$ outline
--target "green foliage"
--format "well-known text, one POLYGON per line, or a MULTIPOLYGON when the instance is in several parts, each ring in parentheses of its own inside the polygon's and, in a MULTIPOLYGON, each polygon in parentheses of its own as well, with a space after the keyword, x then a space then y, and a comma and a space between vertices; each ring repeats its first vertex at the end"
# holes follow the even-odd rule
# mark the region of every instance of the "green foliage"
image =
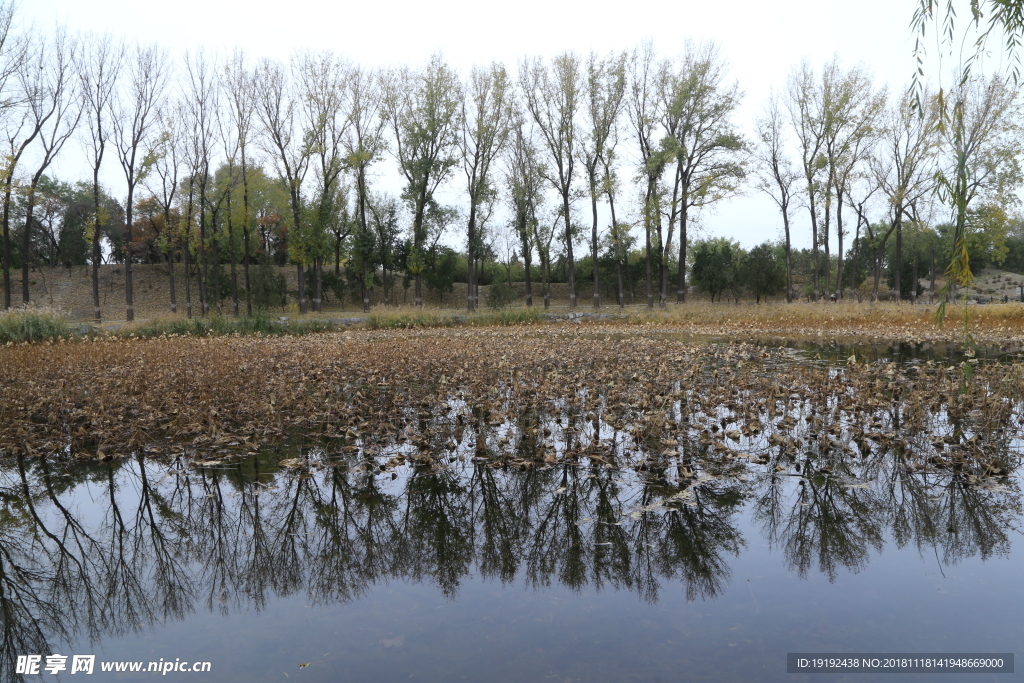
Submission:
POLYGON ((208 318, 181 319, 154 321, 120 330, 120 336, 149 338, 172 335, 187 336, 226 335, 230 334, 251 335, 301 335, 334 330, 334 325, 331 321, 318 319, 280 322, 274 321, 264 312, 235 320, 220 316, 212 316, 208 318))
POLYGON ((473 326, 515 325, 537 323, 543 319, 543 312, 534 308, 522 308, 518 309, 506 309, 467 316, 436 313, 421 311, 407 313, 379 312, 372 313, 367 317, 366 324, 367 328, 376 330, 451 327, 463 325, 473 326))
POLYGON ((251 299, 253 306, 257 309, 263 310, 280 307, 286 305, 287 286, 284 276, 279 273, 267 262, 263 262, 250 269, 251 293, 251 299))
POLYGON ((1019 273, 1024 273, 1024 219, 1019 218, 1012 223, 1006 238, 1006 257, 1002 264, 1004 269, 1019 273))
POLYGON ((510 309, 506 308, 498 311, 471 316, 467 320, 467 325, 508 325, 531 324, 537 323, 543 320, 543 313, 533 306, 528 308, 510 309))
POLYGON ((516 299, 516 293, 513 287, 506 283, 498 281, 490 286, 486 299, 486 303, 488 307, 495 310, 509 307, 516 299))
POLYGON ((453 293, 456 270, 458 263, 457 254, 450 247, 438 247, 427 254, 425 260, 428 266, 424 271, 424 279, 428 289, 443 300, 444 293, 453 293))
MULTIPOLYGON (((336 301, 343 301, 346 288, 346 283, 343 277, 335 274, 331 268, 323 267, 321 271, 322 298, 325 303, 333 296, 336 301)), ((307 298, 311 300, 314 296, 316 283, 316 268, 311 266, 305 269, 304 276, 304 281, 307 298)))
POLYGON ((457 163, 457 152, 459 117, 462 100, 458 75, 444 61, 440 53, 434 53, 425 68, 418 72, 411 72, 406 69, 395 71, 385 81, 383 104, 383 115, 395 136, 397 157, 401 171, 407 183, 401 195, 409 204, 414 216, 413 243, 419 249, 427 238, 425 213, 433 202, 433 192, 451 173, 457 163))
MULTIPOLYGON (((901 269, 900 286, 900 296, 904 299, 910 299, 914 282, 914 271, 912 259, 904 258, 901 269)), ((887 278, 887 283, 890 288, 895 288, 895 268, 890 266, 887 278)), ((915 296, 920 296, 923 292, 923 288, 918 281, 915 296)))
POLYGON ((367 317, 366 324, 367 328, 374 330, 399 329, 408 329, 426 327, 453 327, 462 323, 461 319, 457 316, 444 315, 426 312, 407 313, 399 314, 374 312, 367 317))
POLYGON ((741 262, 742 251, 737 242, 722 238, 716 238, 696 243, 693 253, 692 277, 696 285, 710 294, 712 301, 726 290, 735 287, 739 279, 738 269, 741 262))
MULTIPOLYGON (((997 207, 984 206, 977 209, 970 209, 967 213, 967 221, 959 242, 960 248, 964 251, 967 264, 972 274, 992 265, 997 266, 1002 265, 1009 255, 1010 249, 1008 242, 1012 224, 1003 210, 997 207)), ((947 223, 936 226, 941 246, 939 253, 943 262, 948 263, 952 261, 954 254, 955 226, 947 223)))
POLYGON ((72 337, 65 318, 49 313, 31 310, 12 310, 0 315, 0 343, 17 342, 42 341, 51 339, 72 337))
POLYGON ((776 248, 770 242, 766 242, 753 248, 742 262, 741 271, 741 278, 743 283, 755 296, 757 303, 764 296, 774 295, 785 287, 785 265, 784 260, 780 259, 776 248))
MULTIPOLYGON (((95 229, 95 212, 92 185, 87 183, 68 184, 43 176, 38 183, 33 200, 33 215, 28 258, 30 263, 44 262, 50 265, 83 265, 90 261, 92 236, 95 229)), ((108 241, 113 248, 110 257, 112 262, 124 262, 125 237, 123 208, 101 188, 100 193, 100 236, 108 241)), ((16 268, 22 266, 23 232, 27 214, 27 191, 15 195, 11 208, 11 226, 10 255, 11 265, 16 268)))

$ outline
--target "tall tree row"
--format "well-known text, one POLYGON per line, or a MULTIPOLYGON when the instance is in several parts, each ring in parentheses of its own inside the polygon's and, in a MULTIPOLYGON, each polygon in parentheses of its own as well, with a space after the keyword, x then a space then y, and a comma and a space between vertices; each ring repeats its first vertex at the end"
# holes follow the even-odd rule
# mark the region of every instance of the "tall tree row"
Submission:
POLYGON ((405 275, 419 306, 425 290, 450 291, 454 241, 465 257, 466 309, 478 309, 486 262, 524 263, 528 306, 539 278, 549 307, 552 280, 564 280, 571 309, 578 305, 578 277, 589 278, 594 308, 614 291, 620 307, 642 278, 647 307, 668 306, 672 279, 679 304, 693 283, 691 242, 704 234, 702 218, 710 208, 744 191, 750 177, 779 209, 788 301, 799 295, 793 244, 810 244, 809 297, 841 299, 870 276, 875 297, 887 266, 897 299, 916 275, 921 234, 938 239, 944 197, 951 210, 958 274, 966 267, 971 236, 1018 207, 1021 129, 1020 97, 1007 78, 970 73, 941 98, 918 86, 892 96, 857 65, 803 63, 790 72, 785 88, 771 96, 748 141, 737 117, 743 94, 715 44, 687 42, 678 57, 664 57, 650 43, 622 53, 523 58, 514 75, 498 62, 459 74, 437 53, 419 67, 370 70, 328 52, 298 52, 289 61, 210 55, 200 49, 173 60, 156 45, 126 44, 108 36, 23 34, 14 29, 13 4, 0 8, 0 107, 4 306, 12 307, 12 272, 21 271, 21 303, 30 304, 31 267, 59 253, 62 229, 43 228, 42 207, 55 163, 79 142, 91 175, 65 216, 87 253, 75 258, 90 265, 93 317, 101 316, 100 264, 123 262, 126 320, 135 319, 135 263, 158 262, 166 271, 171 313, 177 313, 183 288, 185 315, 193 315, 192 288, 198 291, 200 316, 219 312, 229 297, 233 315, 252 312, 267 275, 254 276, 254 264, 293 266, 299 313, 320 312, 328 295, 357 295, 366 311, 376 290, 392 304, 394 275, 405 275), (386 192, 395 175, 402 186, 399 198, 386 192))

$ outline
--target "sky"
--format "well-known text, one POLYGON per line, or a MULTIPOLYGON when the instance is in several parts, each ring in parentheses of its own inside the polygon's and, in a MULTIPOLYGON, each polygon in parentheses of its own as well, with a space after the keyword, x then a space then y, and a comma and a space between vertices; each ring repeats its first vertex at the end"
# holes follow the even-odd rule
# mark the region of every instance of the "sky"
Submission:
MULTIPOLYGON (((818 68, 837 54, 845 67, 861 64, 892 91, 907 86, 915 68, 910 22, 917 0, 862 0, 856 2, 828 0, 739 0, 717 3, 687 0, 662 3, 613 4, 603 0, 570 3, 564 0, 519 0, 507 3, 489 3, 476 0, 394 0, 356 3, 295 0, 272 2, 265 0, 177 0, 171 4, 133 0, 22 0, 18 13, 22 25, 33 23, 41 30, 61 22, 69 28, 158 43, 175 55, 201 47, 226 55, 239 46, 252 58, 267 57, 286 59, 297 49, 328 49, 364 66, 421 65, 438 49, 453 67, 465 73, 474 65, 500 60, 512 71, 523 56, 550 57, 569 49, 581 53, 630 49, 649 39, 663 56, 682 55, 686 40, 715 41, 745 96, 735 122, 752 138, 753 124, 771 90, 783 90, 788 73, 804 58, 818 68)), ((746 247, 781 237, 782 221, 772 201, 751 187, 741 196, 725 201, 701 217, 701 229, 706 235, 732 237, 746 247)), ((794 216, 794 246, 810 246, 810 226, 804 209, 794 216)), ((84 176, 72 154, 55 169, 58 177, 84 176)), ((116 188, 118 181, 111 168, 108 182, 116 188)))

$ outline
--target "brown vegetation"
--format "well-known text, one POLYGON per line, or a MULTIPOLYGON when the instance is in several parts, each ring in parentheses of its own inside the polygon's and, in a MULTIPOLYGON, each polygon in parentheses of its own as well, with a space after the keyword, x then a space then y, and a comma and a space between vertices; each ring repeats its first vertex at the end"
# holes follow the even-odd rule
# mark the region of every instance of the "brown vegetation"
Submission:
POLYGON ((749 460, 783 471, 822 456, 859 459, 892 454, 913 469, 954 467, 979 478, 1013 468, 1010 442, 1021 426, 1024 365, 968 362, 961 365, 866 363, 854 356, 837 363, 814 361, 787 349, 769 349, 748 345, 697 345, 656 333, 615 334, 613 329, 564 325, 542 328, 356 332, 279 338, 239 337, 99 339, 92 342, 21 345, 0 348, 0 448, 9 453, 105 458, 143 451, 156 455, 175 452, 231 457, 290 436, 327 439, 334 449, 362 453, 373 467, 391 468, 408 461, 434 464, 469 455, 490 458, 497 465, 536 466, 583 457, 648 469, 675 463, 688 472, 698 460, 719 473, 749 460))
MULTIPOLYGON (((692 304, 669 308, 663 311, 645 311, 631 315, 629 321, 697 334, 758 339, 772 336, 793 339, 928 341, 960 342, 964 339, 963 306, 949 304, 943 326, 936 323, 936 306, 887 303, 859 304, 850 302, 837 304, 785 303, 756 305, 692 304)), ((1024 304, 967 305, 967 330, 977 342, 1024 344, 1024 304)))

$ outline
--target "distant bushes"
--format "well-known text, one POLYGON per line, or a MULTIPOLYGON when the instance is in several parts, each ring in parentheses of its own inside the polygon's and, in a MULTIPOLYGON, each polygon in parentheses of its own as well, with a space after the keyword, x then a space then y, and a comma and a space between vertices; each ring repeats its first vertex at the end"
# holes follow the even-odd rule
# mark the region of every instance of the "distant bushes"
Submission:
POLYGON ((250 275, 251 299, 253 306, 259 310, 264 310, 282 307, 287 305, 287 297, 288 291, 285 277, 269 263, 263 262, 250 269, 250 275))
POLYGON ((49 339, 64 338, 70 337, 72 334, 64 317, 50 312, 37 310, 14 310, 4 313, 0 313, 0 344, 11 342, 44 341, 49 339))
POLYGON ((459 325, 474 326, 531 324, 543 320, 543 312, 533 307, 516 309, 506 309, 469 315, 447 315, 425 311, 387 311, 371 313, 366 320, 366 328, 379 330, 396 329, 454 327, 459 325))
POLYGON ((501 309, 509 307, 517 298, 514 288, 504 282, 496 282, 490 286, 486 299, 487 306, 492 309, 501 309))
POLYGON ((366 320, 366 328, 376 330, 399 329, 407 329, 425 327, 452 327, 463 323, 461 316, 439 314, 426 311, 418 311, 414 312, 374 312, 369 314, 366 320))
POLYGON ((493 312, 485 313, 470 317, 466 322, 471 325, 504 325, 533 324, 543 320, 543 312, 535 307, 514 309, 505 309, 493 312))

